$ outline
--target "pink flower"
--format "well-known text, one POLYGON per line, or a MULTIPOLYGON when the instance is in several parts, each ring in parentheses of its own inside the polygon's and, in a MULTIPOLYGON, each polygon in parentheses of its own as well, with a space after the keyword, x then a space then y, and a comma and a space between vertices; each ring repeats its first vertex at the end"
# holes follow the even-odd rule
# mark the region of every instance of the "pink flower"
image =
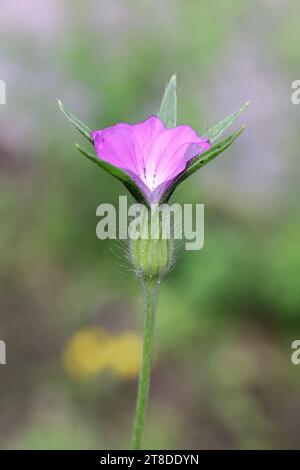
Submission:
POLYGON ((98 159, 105 161, 127 173, 140 189, 148 203, 158 203, 175 180, 186 168, 193 159, 212 147, 207 139, 200 136, 189 126, 183 125, 168 129, 157 116, 151 116, 144 121, 133 125, 121 123, 102 130, 95 130, 91 134, 98 159))
POLYGON ((206 137, 201 137, 190 127, 186 125, 176 126, 177 118, 177 91, 176 78, 174 74, 165 89, 158 116, 151 116, 144 121, 133 125, 121 123, 105 129, 93 131, 65 107, 59 99, 58 104, 62 112, 72 124, 95 148, 96 156, 76 143, 77 148, 81 154, 118 180, 125 186, 137 202, 148 205, 152 203, 166 204, 176 189, 183 181, 226 150, 237 138, 245 128, 244 126, 224 139, 219 140, 223 133, 232 125, 248 106, 249 102, 206 131, 206 137))

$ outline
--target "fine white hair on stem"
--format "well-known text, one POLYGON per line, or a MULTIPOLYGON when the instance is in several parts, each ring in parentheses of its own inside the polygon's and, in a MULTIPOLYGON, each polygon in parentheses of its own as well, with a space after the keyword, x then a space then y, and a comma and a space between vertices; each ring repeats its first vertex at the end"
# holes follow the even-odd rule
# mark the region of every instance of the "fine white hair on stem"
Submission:
POLYGON ((117 260, 117 265, 119 269, 119 273, 123 273, 122 274, 127 276, 132 274, 132 267, 129 259, 127 255, 127 252, 128 248, 126 242, 123 240, 116 239, 113 244, 114 245, 109 247, 109 250, 117 260))

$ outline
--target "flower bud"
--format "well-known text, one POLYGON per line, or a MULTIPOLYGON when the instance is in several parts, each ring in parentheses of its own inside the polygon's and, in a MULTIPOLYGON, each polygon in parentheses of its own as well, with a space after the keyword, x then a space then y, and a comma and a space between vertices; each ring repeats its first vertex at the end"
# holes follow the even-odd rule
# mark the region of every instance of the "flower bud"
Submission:
POLYGON ((143 219, 144 229, 141 233, 130 241, 130 256, 132 265, 138 277, 140 277, 145 280, 161 280, 168 271, 172 265, 173 259, 174 243, 169 231, 163 231, 164 221, 160 214, 158 212, 155 217, 146 217, 143 219))

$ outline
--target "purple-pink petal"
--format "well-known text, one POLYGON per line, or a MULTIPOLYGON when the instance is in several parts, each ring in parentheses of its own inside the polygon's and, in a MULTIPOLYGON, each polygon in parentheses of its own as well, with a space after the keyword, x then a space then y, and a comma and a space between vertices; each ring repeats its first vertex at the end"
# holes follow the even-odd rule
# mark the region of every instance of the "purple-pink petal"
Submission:
POLYGON ((173 180, 183 171, 190 160, 211 147, 208 140, 199 136, 190 126, 182 125, 168 130, 157 116, 151 116, 144 121, 133 125, 122 123, 105 129, 92 132, 96 153, 98 157, 120 168, 129 174, 136 182, 145 195, 148 201, 159 202, 163 194, 173 180))

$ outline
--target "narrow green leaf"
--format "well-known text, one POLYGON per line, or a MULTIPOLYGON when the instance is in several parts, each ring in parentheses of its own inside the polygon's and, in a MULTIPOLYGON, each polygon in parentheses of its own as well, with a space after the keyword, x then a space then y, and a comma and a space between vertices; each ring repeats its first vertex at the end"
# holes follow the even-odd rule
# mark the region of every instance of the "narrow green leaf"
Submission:
POLYGON ((92 131, 74 115, 68 110, 64 107, 63 103, 59 100, 58 99, 58 104, 60 109, 68 119, 79 132, 91 143, 93 143, 93 138, 92 140, 91 133, 92 131))
POLYGON ((177 119, 177 94, 176 73, 171 78, 165 90, 163 98, 161 104, 158 116, 163 121, 167 128, 171 128, 176 127, 177 119))
POLYGON ((212 143, 224 133, 226 129, 232 125, 238 118, 248 107, 250 103, 250 101, 248 101, 237 111, 230 115, 228 117, 221 121, 210 129, 208 131, 205 135, 210 141, 212 143))
POLYGON ((192 160, 191 164, 180 174, 169 189, 165 194, 161 203, 167 202, 172 194, 180 183, 190 176, 196 171, 223 152, 231 145, 244 130, 246 126, 242 126, 241 128, 230 136, 215 145, 208 150, 192 160))
POLYGON ((119 168, 103 160, 98 159, 98 158, 89 152, 85 150, 77 143, 76 147, 82 155, 83 155, 102 169, 123 183, 128 190, 136 200, 140 203, 147 205, 147 202, 139 187, 137 185, 131 178, 130 176, 119 168))

